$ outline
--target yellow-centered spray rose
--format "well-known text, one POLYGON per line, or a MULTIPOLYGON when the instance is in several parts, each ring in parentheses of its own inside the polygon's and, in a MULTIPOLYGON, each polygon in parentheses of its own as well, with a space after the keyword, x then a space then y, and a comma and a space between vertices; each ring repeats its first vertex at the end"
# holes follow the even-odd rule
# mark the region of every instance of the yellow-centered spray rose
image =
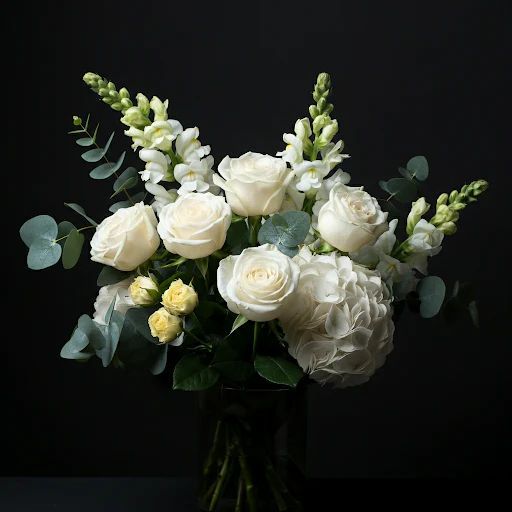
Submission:
POLYGON ((165 308, 161 308, 153 313, 148 319, 148 324, 150 328, 151 334, 153 337, 158 338, 159 342, 163 344, 172 342, 177 339, 183 330, 182 322, 179 317, 171 314, 165 308))
POLYGON ((130 295, 135 305, 152 305, 155 301, 148 290, 153 290, 158 291, 158 287, 154 281, 151 278, 143 276, 138 276, 132 283, 129 288, 130 295))
POLYGON ((183 283, 180 278, 172 283, 162 296, 162 304, 168 312, 174 315, 188 315, 194 310, 198 303, 198 296, 193 287, 183 283))

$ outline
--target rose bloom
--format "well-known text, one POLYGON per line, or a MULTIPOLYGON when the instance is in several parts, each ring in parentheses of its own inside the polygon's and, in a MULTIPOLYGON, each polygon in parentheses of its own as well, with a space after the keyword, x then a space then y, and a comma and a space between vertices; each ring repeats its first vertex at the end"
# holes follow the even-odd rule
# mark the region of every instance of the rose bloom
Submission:
POLYGON ((108 265, 122 271, 132 271, 152 256, 160 244, 160 240, 156 230, 157 220, 152 208, 140 202, 129 208, 121 208, 116 212, 102 221, 97 227, 91 242, 91 260, 108 265))
POLYGON ((174 342, 173 345, 180 345, 183 338, 177 339, 183 330, 182 320, 177 316, 170 314, 165 308, 161 308, 148 317, 148 323, 152 336, 158 339, 161 344, 174 342))
POLYGON ((138 276, 132 283, 129 288, 130 295, 135 305, 150 305, 155 302, 148 291, 151 290, 158 291, 158 287, 156 283, 149 277, 143 276, 138 276))
POLYGON ((366 244, 373 243, 379 235, 387 230, 387 213, 382 211, 376 199, 372 197, 360 187, 350 187, 338 182, 330 191, 329 199, 321 208, 318 214, 318 230, 322 238, 330 244, 341 251, 346 252, 356 251, 366 244))
POLYGON ((213 182, 225 191, 227 201, 234 213, 241 216, 256 216, 269 215, 279 211, 283 202, 286 189, 293 177, 293 173, 287 166, 283 159, 257 153, 248 152, 238 158, 231 158, 227 155, 218 166, 220 176, 214 173, 213 182))
POLYGON ((277 318, 295 290, 299 279, 299 268, 289 257, 278 251, 276 247, 268 243, 259 247, 247 248, 239 256, 230 256, 222 260, 219 265, 217 277, 217 285, 219 292, 226 302, 230 310, 237 314, 241 314, 250 320, 261 322, 277 318))
POLYGON ((179 197, 176 201, 163 207, 159 215, 160 219, 158 226, 158 231, 168 251, 189 259, 196 259, 205 257, 222 248, 225 242, 227 231, 231 222, 231 209, 222 197, 207 193, 189 193, 179 197))
POLYGON ((182 280, 180 279, 172 282, 168 289, 164 293, 162 297, 162 304, 169 313, 176 315, 187 315, 193 312, 198 303, 198 296, 195 290, 192 286, 184 284, 182 280))

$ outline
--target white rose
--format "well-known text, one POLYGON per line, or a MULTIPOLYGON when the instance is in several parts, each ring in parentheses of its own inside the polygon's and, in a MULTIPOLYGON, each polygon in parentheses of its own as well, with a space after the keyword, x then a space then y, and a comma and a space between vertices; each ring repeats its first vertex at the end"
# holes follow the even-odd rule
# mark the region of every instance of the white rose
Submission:
POLYGON ((224 198, 208 193, 190 193, 179 196, 176 201, 163 207, 159 215, 158 231, 168 251, 190 259, 195 259, 205 257, 222 248, 225 242, 227 231, 231 222, 231 210, 224 198))
POLYGON ((256 153, 248 152, 238 158, 225 157, 218 166, 218 170, 222 178, 216 173, 213 177, 213 182, 225 191, 227 201, 235 214, 243 216, 255 216, 268 215, 278 212, 281 207, 286 189, 293 177, 293 173, 282 159, 256 153))
POLYGON ((341 183, 337 183, 330 192, 329 199, 321 208, 318 214, 318 230, 324 240, 341 251, 346 252, 355 251, 367 244, 374 242, 378 236, 387 229, 387 213, 382 211, 376 199, 364 192, 363 187, 349 187, 341 183))
POLYGON ((300 280, 296 291, 280 320, 290 352, 304 371, 321 384, 333 384, 336 388, 357 385, 367 381, 372 374, 383 364, 387 355, 393 348, 392 340, 394 329, 389 294, 378 273, 355 264, 347 257, 332 253, 328 256, 313 255, 308 248, 303 248, 294 259, 300 266, 300 280))
POLYGON ((133 281, 133 278, 128 278, 120 282, 100 288, 97 298, 94 304, 95 312, 93 316, 93 320, 100 325, 106 325, 105 316, 112 302, 115 298, 114 310, 119 312, 123 315, 125 315, 128 309, 135 306, 130 294, 129 288, 133 281))
POLYGON ((226 302, 230 310, 237 314, 241 314, 250 320, 261 322, 277 318, 283 311, 296 288, 299 277, 299 269, 298 265, 272 245, 266 244, 261 246, 245 249, 240 255, 227 257, 220 262, 217 275, 217 285, 219 292, 226 302))
POLYGON ((130 208, 121 208, 116 212, 102 221, 97 227, 91 242, 91 260, 111 266, 123 271, 131 271, 151 257, 159 246, 160 242, 156 229, 157 220, 152 208, 140 202, 130 208))

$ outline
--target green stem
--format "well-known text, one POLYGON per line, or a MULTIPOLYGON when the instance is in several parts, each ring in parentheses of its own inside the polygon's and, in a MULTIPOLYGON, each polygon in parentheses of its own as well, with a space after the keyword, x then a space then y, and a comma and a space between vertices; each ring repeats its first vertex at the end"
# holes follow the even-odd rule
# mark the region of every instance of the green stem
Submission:
POLYGON ((250 230, 249 237, 249 244, 254 247, 258 245, 258 235, 261 225, 261 216, 254 216, 248 218, 250 230))
POLYGON ((285 501, 281 493, 278 488, 277 482, 273 478, 273 473, 266 468, 265 474, 276 505, 279 512, 283 512, 287 510, 287 506, 285 501))
POLYGON ((235 508, 235 512, 242 512, 242 505, 244 489, 244 481, 241 475, 239 476, 238 485, 237 496, 235 508))
POLYGON ((220 436, 222 425, 222 421, 218 420, 216 426, 213 441, 212 447, 208 455, 207 460, 204 466, 203 470, 203 474, 206 478, 210 474, 215 462, 216 455, 218 451, 220 440, 220 436))
POLYGON ((244 481, 245 485, 245 491, 247 496, 247 500, 248 506, 250 512, 256 512, 258 511, 255 493, 254 483, 252 477, 247 461, 246 456, 241 444, 240 440, 236 439, 236 444, 239 452, 238 456, 242 477, 244 481))
POLYGON ((260 323, 258 322, 254 322, 253 336, 252 355, 252 359, 254 360, 256 356, 258 338, 259 336, 260 327, 260 323))
MULTIPOLYGON (((216 486, 208 510, 211 512, 215 510, 216 506, 226 482, 228 477, 230 473, 230 469, 232 464, 232 458, 233 446, 231 445, 227 448, 227 453, 220 471, 216 486)), ((228 439, 225 440, 228 441, 228 439)))
MULTIPOLYGON (((96 139, 93 135, 91 135, 87 128, 81 123, 80 124, 81 127, 84 131, 91 139, 96 147, 96 148, 101 150, 104 148, 102 148, 97 144, 96 139)), ((131 203, 133 205, 134 203, 131 196, 130 195, 126 189, 123 190, 127 198, 131 203)), ((104 155, 103 154, 103 159, 104 159, 106 163, 111 164, 111 163, 108 158, 104 155)), ((113 173, 116 178, 120 178, 117 172, 113 173)))
MULTIPOLYGON (((90 225, 88 226, 77 229, 77 232, 80 232, 87 229, 94 228, 97 226, 90 225)), ((69 234, 52 241, 55 243, 56 243, 67 238, 69 235, 69 234)))
POLYGON ((292 496, 289 491, 288 488, 279 475, 275 469, 271 461, 267 455, 265 463, 265 468, 267 476, 269 483, 272 482, 272 486, 276 486, 276 490, 278 490, 282 496, 283 499, 291 504, 295 510, 302 510, 302 507, 299 501, 292 496))

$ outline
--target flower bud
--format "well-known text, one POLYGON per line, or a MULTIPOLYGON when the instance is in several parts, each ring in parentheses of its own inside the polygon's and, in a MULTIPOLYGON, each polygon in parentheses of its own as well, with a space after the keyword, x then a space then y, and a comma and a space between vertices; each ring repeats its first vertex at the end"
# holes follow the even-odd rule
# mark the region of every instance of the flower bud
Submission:
POLYGON ((107 84, 107 88, 113 91, 117 90, 116 89, 115 84, 112 82, 108 82, 107 84))
POLYGON ((137 104, 138 107, 142 113, 146 116, 148 116, 150 109, 150 103, 148 99, 144 94, 140 93, 139 92, 136 96, 137 104))
POLYGON ((164 308, 161 308, 153 313, 148 319, 148 324, 150 328, 151 334, 153 337, 158 338, 159 342, 163 344, 171 342, 176 339, 183 330, 182 322, 180 318, 171 314, 164 308))
POLYGON ((319 115, 319 111, 316 105, 310 105, 309 108, 309 112, 312 119, 314 119, 319 115))
POLYGON ((294 127, 294 130, 298 138, 304 143, 304 140, 310 137, 312 133, 310 123, 308 118, 303 118, 297 120, 294 127))
POLYGON ((154 96, 153 97, 150 102, 150 106, 154 113, 154 121, 166 121, 168 118, 167 112, 168 104, 168 100, 162 102, 158 97, 154 96))
POLYGON ((412 203, 411 210, 407 218, 407 224, 406 231, 408 235, 412 234, 416 225, 425 213, 430 209, 430 205, 426 202, 423 196, 416 201, 412 203))
POLYGON ((80 126, 82 124, 82 120, 81 118, 77 116, 73 116, 73 125, 76 126, 80 126))
POLYGON ((100 76, 95 73, 89 72, 88 72, 84 74, 83 79, 87 86, 91 87, 95 92, 97 92, 98 86, 98 80, 100 80, 100 76))
POLYGON ((119 102, 115 102, 111 104, 111 108, 117 111, 122 111, 123 109, 123 105, 119 102))
POLYGON ((448 197, 449 197, 447 193, 442 193, 437 200, 436 206, 445 205, 446 205, 448 201, 448 197))
POLYGON ((150 124, 150 122, 146 116, 142 113, 138 107, 133 106, 127 109, 124 116, 120 119, 122 123, 128 126, 132 126, 139 129, 144 127, 150 124))
POLYGON ((125 87, 121 88, 119 92, 119 96, 122 98, 128 98, 129 100, 130 96, 129 92, 125 87))
POLYGON ((123 109, 127 109, 132 107, 133 105, 132 101, 128 98, 122 98, 120 102, 121 106, 122 104, 123 109))
POLYGON ((329 124, 324 127, 318 141, 320 148, 324 147, 329 144, 338 131, 338 125, 337 120, 332 120, 329 124))
POLYGON ((444 233, 446 235, 450 235, 454 234, 457 230, 457 227, 455 223, 451 221, 442 224, 437 228, 444 233))
POLYGON ((323 128, 330 122, 330 117, 322 114, 314 118, 313 123, 313 131, 317 136, 323 128))
POLYGON ((458 192, 457 190, 453 190, 450 194, 449 197, 449 201, 450 203, 454 202, 457 198, 458 196, 458 192))
POLYGON ((188 315, 194 310, 198 303, 198 296, 193 287, 183 283, 181 279, 172 282, 168 289, 164 293, 162 297, 162 304, 169 313, 176 315, 188 315))
POLYGON ((155 304, 154 293, 152 297, 151 291, 155 291, 158 292, 158 286, 151 278, 143 276, 138 276, 129 287, 129 292, 134 304, 143 306, 155 304))

